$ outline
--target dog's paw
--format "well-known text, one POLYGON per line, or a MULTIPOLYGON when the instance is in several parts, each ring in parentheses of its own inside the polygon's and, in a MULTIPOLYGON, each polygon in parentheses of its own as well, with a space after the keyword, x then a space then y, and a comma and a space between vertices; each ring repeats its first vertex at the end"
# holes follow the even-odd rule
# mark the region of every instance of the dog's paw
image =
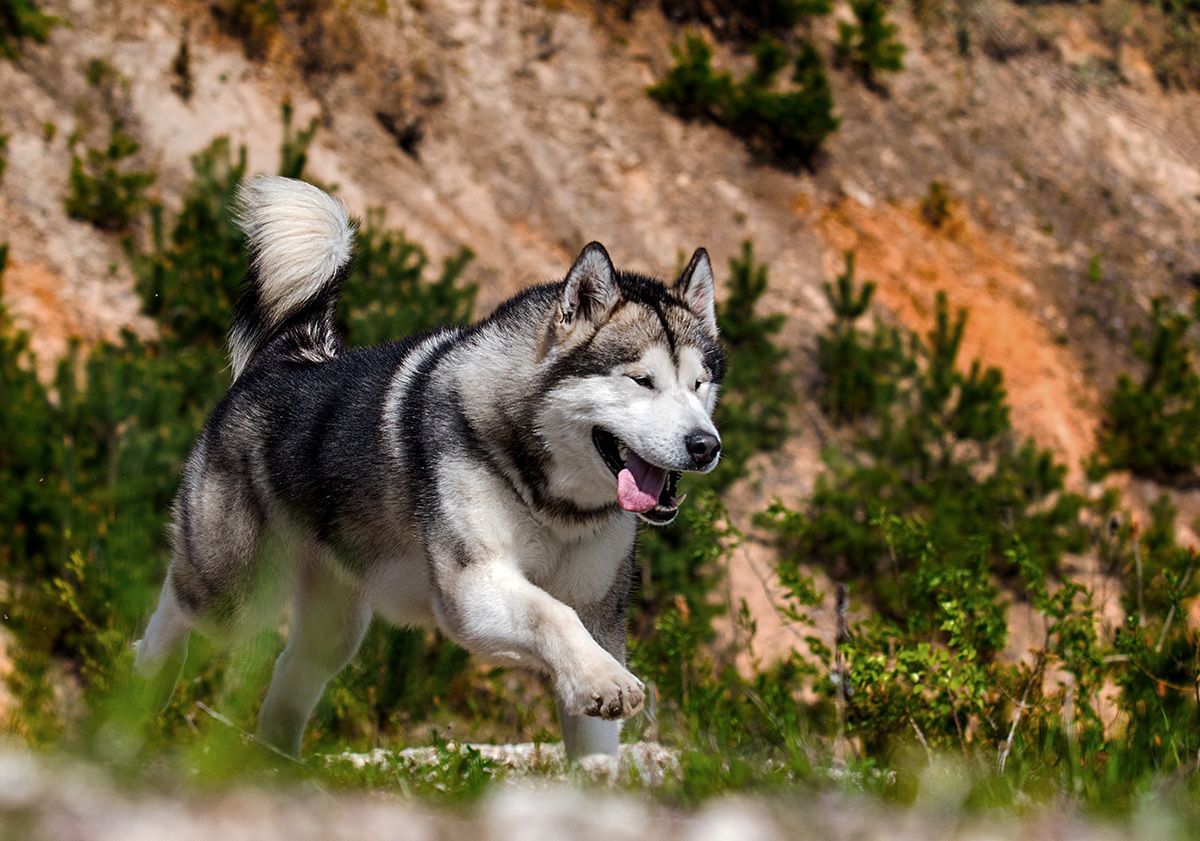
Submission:
POLYGON ((643 683, 614 660, 590 664, 579 673, 570 677, 560 691, 568 712, 574 715, 597 716, 606 719, 628 718, 641 711, 645 698, 645 688, 643 683))

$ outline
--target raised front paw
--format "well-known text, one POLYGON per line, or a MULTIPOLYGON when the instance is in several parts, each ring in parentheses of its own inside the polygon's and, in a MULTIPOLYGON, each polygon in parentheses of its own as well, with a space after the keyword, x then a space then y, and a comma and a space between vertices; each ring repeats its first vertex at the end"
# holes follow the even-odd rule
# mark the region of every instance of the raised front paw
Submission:
POLYGON ((629 718, 640 711, 645 700, 645 687, 641 681, 625 669, 614 659, 582 666, 579 673, 567 676, 559 681, 559 690, 568 712, 574 715, 598 716, 605 719, 629 718))

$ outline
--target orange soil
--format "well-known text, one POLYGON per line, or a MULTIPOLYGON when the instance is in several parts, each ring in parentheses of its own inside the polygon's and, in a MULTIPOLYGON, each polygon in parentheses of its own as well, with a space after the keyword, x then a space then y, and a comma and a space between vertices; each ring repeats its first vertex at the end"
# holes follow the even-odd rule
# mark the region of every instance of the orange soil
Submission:
POLYGON ((946 291, 952 308, 967 307, 970 313, 960 359, 967 365, 974 357, 1002 369, 1009 393, 1014 427, 1054 450, 1078 479, 1081 463, 1092 447, 1099 401, 1095 390, 1084 383, 1081 366, 1074 353, 1055 340, 1057 331, 1045 323, 1056 318, 1023 271, 1026 261, 1015 245, 998 233, 977 226, 956 206, 954 219, 937 231, 923 220, 918 207, 880 203, 871 209, 847 199, 821 212, 815 221, 817 231, 830 247, 825 275, 832 277, 842 270, 842 253, 853 249, 857 255, 857 278, 876 280, 878 300, 909 328, 924 331, 932 325, 935 291, 946 291))
POLYGON ((3 275, 5 304, 19 327, 28 331, 31 348, 36 357, 39 377, 45 382, 51 378, 58 360, 66 354, 69 339, 80 338, 86 342, 98 339, 95 322, 78 311, 78 307, 69 306, 63 295, 65 280, 46 265, 38 263, 10 261, 3 275))

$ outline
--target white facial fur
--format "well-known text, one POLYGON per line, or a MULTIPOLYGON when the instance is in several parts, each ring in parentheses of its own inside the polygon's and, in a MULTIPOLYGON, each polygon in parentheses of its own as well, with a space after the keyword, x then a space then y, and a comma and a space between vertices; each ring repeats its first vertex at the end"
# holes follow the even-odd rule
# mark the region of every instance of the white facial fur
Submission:
POLYGON ((581 501, 592 498, 597 504, 611 499, 611 473, 597 452, 590 433, 594 425, 606 429, 650 463, 672 470, 690 470, 693 462, 685 446, 685 436, 696 431, 718 435, 711 418, 717 399, 717 386, 711 382, 700 352, 695 347, 680 348, 678 367, 674 364, 666 347, 657 345, 649 348, 637 362, 615 368, 606 375, 569 380, 558 387, 539 420, 540 430, 553 445, 555 453, 554 489, 581 501), (640 386, 631 376, 651 377, 652 387, 640 386), (608 476, 608 481, 597 482, 598 476, 608 476))

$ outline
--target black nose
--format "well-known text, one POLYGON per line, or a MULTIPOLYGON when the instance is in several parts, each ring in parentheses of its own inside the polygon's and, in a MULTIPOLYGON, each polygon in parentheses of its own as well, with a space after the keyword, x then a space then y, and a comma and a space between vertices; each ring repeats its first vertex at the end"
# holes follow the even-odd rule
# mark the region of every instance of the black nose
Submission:
POLYGON ((705 432, 692 432, 685 437, 685 444, 688 452, 698 466, 706 466, 720 453, 720 441, 716 436, 705 432))

